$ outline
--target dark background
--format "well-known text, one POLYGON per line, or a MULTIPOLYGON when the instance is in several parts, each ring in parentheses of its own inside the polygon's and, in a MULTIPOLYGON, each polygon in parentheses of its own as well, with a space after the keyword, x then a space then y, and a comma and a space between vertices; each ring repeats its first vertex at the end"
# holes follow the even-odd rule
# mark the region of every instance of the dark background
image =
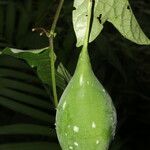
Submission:
MULTIPOLYGON (((118 116, 118 121, 116 137, 115 138, 110 149, 113 150, 150 150, 150 47, 137 45, 123 38, 121 34, 110 24, 107 22, 104 27, 104 29, 99 37, 93 42, 90 45, 89 51, 94 72, 111 96, 117 110, 118 116)), ((7 47, 13 47, 21 49, 27 49, 40 48, 48 46, 48 39, 44 36, 39 37, 39 33, 34 33, 31 31, 33 27, 43 27, 49 30, 58 4, 57 0, 0 0, 0 48, 1 50, 7 47)), ((76 40, 72 25, 72 13, 73 5, 71 0, 66 0, 57 26, 57 35, 55 41, 55 52, 58 58, 73 76, 74 71, 80 50, 80 48, 75 48, 76 40)), ((134 13, 141 27, 148 37, 150 37, 150 0, 129 0, 134 13)), ((16 123, 35 123, 49 126, 49 123, 43 122, 14 111, 0 105, 0 126, 16 123)), ((0 69, 5 67, 9 68, 13 67, 28 73, 34 77, 34 82, 24 81, 34 85, 43 89, 45 89, 37 77, 35 72, 23 61, 8 57, 9 56, 0 56, 0 69)), ((43 136, 21 135, 0 135, 0 142, 1 144, 13 142, 32 141, 52 141, 56 142, 58 140, 43 136)), ((37 94, 36 96, 42 98, 46 101, 49 101, 48 95, 45 91, 44 95, 37 94)), ((55 110, 53 108, 50 112, 47 110, 41 110, 50 113, 55 114, 55 110)), ((0 89, 3 83, 2 80, 0 80, 0 89)), ((62 91, 58 92, 60 96, 62 91)), ((2 73, 0 72, 0 78, 2 73)))

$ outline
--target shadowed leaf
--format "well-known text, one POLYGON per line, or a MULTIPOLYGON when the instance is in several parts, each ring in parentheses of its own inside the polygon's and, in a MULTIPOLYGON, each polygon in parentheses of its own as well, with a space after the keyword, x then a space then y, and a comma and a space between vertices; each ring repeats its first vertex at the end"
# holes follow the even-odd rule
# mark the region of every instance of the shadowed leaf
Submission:
POLYGON ((4 144, 0 145, 0 149, 3 150, 51 150, 49 149, 54 150, 61 150, 58 144, 54 143, 42 142, 33 142, 27 143, 28 142, 24 143, 20 143, 8 144, 4 144))
MULTIPOLYGON (((5 48, 2 53, 3 54, 11 55, 12 56, 22 59, 26 60, 29 65, 33 68, 35 68, 37 69, 37 73, 40 79, 46 84, 51 85, 51 81, 50 68, 49 49, 47 47, 46 48, 35 50, 22 50, 10 48, 5 48)), ((67 83, 64 75, 60 73, 57 70, 56 74, 56 78, 57 86, 63 89, 65 88, 67 83)))
POLYGON ((53 124, 54 120, 54 117, 46 113, 39 110, 23 104, 17 102, 11 99, 4 97, 0 96, 0 105, 7 107, 12 110, 16 111, 34 118, 44 121, 49 122, 53 124))
POLYGON ((9 135, 18 134, 22 134, 26 135, 24 134, 39 135, 49 136, 55 138, 56 138, 56 135, 55 130, 50 128, 50 127, 38 125, 32 124, 12 124, 14 125, 10 125, 0 126, 0 134, 3 135, 9 135))

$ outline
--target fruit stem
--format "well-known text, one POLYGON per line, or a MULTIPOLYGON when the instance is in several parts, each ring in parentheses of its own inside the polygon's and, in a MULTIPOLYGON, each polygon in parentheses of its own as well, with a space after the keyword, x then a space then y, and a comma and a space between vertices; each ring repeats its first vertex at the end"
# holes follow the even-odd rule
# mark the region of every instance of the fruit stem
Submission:
POLYGON ((87 24, 86 31, 84 39, 83 47, 80 54, 79 59, 77 66, 77 71, 79 68, 79 71, 81 67, 83 69, 81 69, 84 73, 85 69, 86 71, 90 68, 91 71, 90 57, 89 59, 88 48, 88 46, 90 34, 91 25, 92 13, 93 0, 88 0, 88 4, 87 19, 87 24))
POLYGON ((88 6, 87 19, 87 24, 85 36, 84 41, 83 49, 81 50, 86 51, 87 51, 88 47, 89 40, 90 34, 90 27, 91 23, 92 11, 93 0, 88 0, 88 6))
POLYGON ((55 69, 55 65, 54 50, 54 43, 55 31, 56 27, 60 14, 64 1, 65 0, 60 0, 59 4, 54 17, 54 20, 51 27, 49 35, 49 52, 50 64, 51 72, 52 86, 53 92, 54 104, 56 108, 58 104, 58 99, 56 85, 55 69))

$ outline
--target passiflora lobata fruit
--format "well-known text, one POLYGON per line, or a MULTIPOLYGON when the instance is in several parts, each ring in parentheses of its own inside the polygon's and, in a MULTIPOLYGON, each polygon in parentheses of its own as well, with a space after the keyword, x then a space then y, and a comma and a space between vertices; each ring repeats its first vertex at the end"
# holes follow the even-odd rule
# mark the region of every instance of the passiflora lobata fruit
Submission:
POLYGON ((116 112, 110 97, 101 84, 97 79, 94 74, 92 70, 87 50, 84 46, 79 57, 78 63, 74 74, 72 78, 61 97, 57 110, 56 117, 56 128, 59 141, 61 146, 63 150, 107 150, 109 146, 110 141, 113 137, 115 133, 116 123, 116 112))

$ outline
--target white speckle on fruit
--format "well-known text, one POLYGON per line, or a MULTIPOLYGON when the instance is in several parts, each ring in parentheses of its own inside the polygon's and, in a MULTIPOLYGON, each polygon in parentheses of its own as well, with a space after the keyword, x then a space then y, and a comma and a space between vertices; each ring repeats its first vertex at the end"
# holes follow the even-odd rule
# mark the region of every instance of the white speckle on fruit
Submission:
POLYGON ((66 105, 66 100, 63 104, 63 111, 65 109, 66 105))
POLYGON ((96 144, 99 144, 101 142, 98 140, 96 140, 96 144))
POLYGON ((65 136, 67 136, 67 133, 65 133, 65 136))
POLYGON ((105 92, 105 89, 103 89, 103 92, 105 92))
POLYGON ((87 82, 88 86, 90 83, 88 80, 87 82))
POLYGON ((82 97, 86 96, 84 95, 86 94, 82 93, 82 97))
POLYGON ((73 150, 73 147, 71 146, 68 147, 70 148, 68 149, 73 150))
POLYGON ((73 128, 74 132, 79 132, 79 127, 75 126, 73 128))
POLYGON ((70 125, 68 125, 68 128, 70 128, 70 125))
POLYGON ((79 144, 76 142, 74 142, 74 145, 78 147, 79 144))
POLYGON ((80 84, 82 87, 83 83, 83 76, 81 76, 80 79, 80 84))
POLYGON ((92 128, 96 128, 96 125, 94 121, 92 123, 92 128))

